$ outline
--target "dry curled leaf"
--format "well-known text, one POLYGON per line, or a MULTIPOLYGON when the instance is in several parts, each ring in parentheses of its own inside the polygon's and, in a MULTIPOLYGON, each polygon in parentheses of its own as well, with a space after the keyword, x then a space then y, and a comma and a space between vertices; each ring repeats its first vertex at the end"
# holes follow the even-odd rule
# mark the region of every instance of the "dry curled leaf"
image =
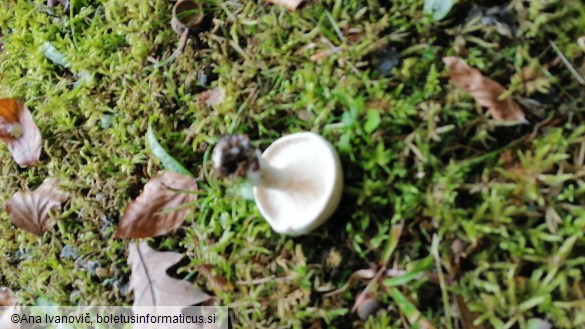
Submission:
POLYGON ((149 247, 145 241, 139 244, 131 243, 129 246, 129 251, 128 262, 132 271, 130 278, 130 287, 134 293, 134 306, 186 306, 198 304, 209 300, 211 297, 197 287, 193 286, 190 282, 177 279, 168 276, 166 270, 180 261, 184 257, 180 254, 175 252, 158 252, 149 247))
POLYGON ((355 282, 359 280, 369 280, 373 279, 376 275, 376 270, 372 269, 363 269, 355 271, 351 274, 348 280, 345 284, 345 285, 338 289, 324 294, 325 297, 329 297, 340 293, 345 291, 355 282))
POLYGON ((213 271, 213 266, 209 264, 202 265, 198 265, 194 268, 203 276, 207 279, 211 286, 213 290, 220 291, 232 291, 233 287, 230 282, 228 282, 226 278, 220 275, 215 274, 213 271))
POLYGON ((140 196, 128 205, 118 227, 115 237, 122 238, 143 238, 163 235, 175 230, 183 223, 190 209, 183 204, 195 201, 197 197, 195 193, 197 190, 196 180, 189 176, 171 172, 164 172, 151 179, 145 186, 140 196))
POLYGON ((493 118, 497 120, 514 121, 521 123, 527 123, 524 113, 520 106, 509 96, 502 99, 499 98, 505 91, 504 87, 496 81, 482 75, 480 71, 471 67, 461 58, 450 56, 442 59, 450 72, 452 82, 457 86, 467 91, 481 107, 486 107, 493 118))
POLYGON ((1 287, 0 290, 0 306, 4 307, 16 305, 17 301, 17 300, 12 290, 6 287, 1 287))
POLYGON ((35 191, 19 191, 13 195, 7 203, 5 207, 10 219, 16 226, 33 234, 40 236, 53 225, 53 220, 49 214, 51 210, 59 209, 62 203, 68 199, 69 195, 59 189, 59 179, 53 178, 47 178, 35 191))
POLYGON ((298 7, 303 1, 304 0, 267 0, 267 1, 276 5, 284 7, 292 11, 295 11, 298 7))
POLYGON ((14 294, 10 289, 5 287, 0 287, 0 328, 5 329, 20 329, 20 324, 16 324, 12 321, 11 317, 19 313, 19 307, 17 307, 17 300, 14 294))
POLYGON ((210 107, 219 105, 220 104, 224 101, 225 95, 225 94, 224 90, 220 87, 216 87, 209 90, 203 92, 199 94, 199 101, 210 107))
POLYGON ((38 162, 40 157, 42 140, 39 128, 35 123, 31 113, 27 107, 17 100, 10 98, 0 99, 0 139, 6 143, 10 151, 15 162, 22 166, 32 165, 38 162))

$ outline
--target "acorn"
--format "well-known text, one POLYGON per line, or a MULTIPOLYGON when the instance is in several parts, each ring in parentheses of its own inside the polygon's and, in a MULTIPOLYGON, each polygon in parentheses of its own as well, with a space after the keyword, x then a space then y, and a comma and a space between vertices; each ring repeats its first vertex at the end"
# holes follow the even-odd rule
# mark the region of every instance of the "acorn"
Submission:
POLYGON ((257 171, 259 165, 256 150, 252 147, 248 136, 242 135, 227 135, 220 139, 213 150, 212 157, 213 166, 216 173, 219 177, 226 177, 230 176, 245 177, 247 174, 248 170, 257 171))

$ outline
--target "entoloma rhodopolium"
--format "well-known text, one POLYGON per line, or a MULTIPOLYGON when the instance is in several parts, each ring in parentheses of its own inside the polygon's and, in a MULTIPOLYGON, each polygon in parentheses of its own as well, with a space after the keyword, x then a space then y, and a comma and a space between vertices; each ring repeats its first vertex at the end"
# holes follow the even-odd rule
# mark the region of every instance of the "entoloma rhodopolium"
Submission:
POLYGON ((249 139, 245 136, 225 136, 218 143, 213 152, 212 158, 215 170, 221 176, 235 175, 247 178, 254 186, 254 196, 260 212, 276 232, 292 235, 301 235, 309 232, 325 222, 333 213, 339 204, 343 187, 343 176, 340 160, 333 146, 320 135, 308 131, 285 136, 275 141, 262 153, 251 146, 249 139))

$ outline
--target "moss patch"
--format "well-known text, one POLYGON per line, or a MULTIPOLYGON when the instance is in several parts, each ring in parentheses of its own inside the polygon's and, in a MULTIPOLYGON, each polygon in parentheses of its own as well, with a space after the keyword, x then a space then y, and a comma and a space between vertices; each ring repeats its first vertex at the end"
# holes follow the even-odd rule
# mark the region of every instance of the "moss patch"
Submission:
MULTIPOLYGON (((583 273, 585 243, 584 180, 585 129, 582 122, 585 92, 553 50, 551 40, 578 69, 585 57, 575 40, 585 32, 585 5, 580 1, 497 1, 500 12, 487 11, 487 2, 459 1, 444 21, 434 22, 423 14, 423 0, 363 1, 337 0, 312 1, 294 13, 259 1, 206 1, 209 27, 191 38, 183 54, 171 59, 179 38, 170 27, 171 2, 155 0, 73 0, 69 10, 48 8, 43 1, 8 1, 0 12, 0 96, 20 98, 30 107, 45 139, 41 164, 24 170, 13 163, 6 148, 1 146, 0 205, 19 189, 35 188, 48 176, 61 177, 72 194, 54 230, 39 239, 13 227, 4 212, 0 212, 0 283, 16 290, 23 304, 34 304, 41 297, 59 304, 131 304, 132 294, 128 292, 127 242, 111 239, 122 210, 162 166, 144 144, 149 120, 163 146, 193 173, 205 173, 195 210, 180 231, 152 242, 159 249, 183 251, 189 262, 177 272, 217 295, 223 305, 232 305, 237 327, 335 327, 400 328, 404 325, 388 291, 379 284, 372 290, 386 308, 365 323, 349 312, 362 285, 356 284, 347 293, 325 298, 322 293, 342 286, 352 272, 378 260, 393 224, 404 222, 406 228, 390 263, 403 270, 430 254, 432 235, 438 234, 443 271, 457 273, 458 282, 448 289, 451 296, 460 296, 481 321, 496 327, 526 327, 530 317, 548 318, 557 329, 585 326, 585 284, 583 273), (236 183, 210 178, 210 147, 222 133, 246 133, 263 148, 283 134, 307 130, 321 133, 339 149, 347 181, 340 209, 326 225, 306 237, 290 238, 273 233, 251 202, 240 197, 236 183), (532 125, 504 127, 493 123, 477 108, 471 98, 449 84, 441 57, 457 55, 504 85, 524 106, 532 125), (216 289, 194 269, 206 263, 233 285, 233 292, 216 289), (218 85, 227 93, 223 104, 212 108, 199 102, 197 94, 218 85), (457 267, 451 246, 455 240, 467 246, 457 267), (43 48, 48 43, 65 56, 65 62, 49 58, 43 48)), ((447 327, 445 311, 455 316, 454 305, 442 303, 440 288, 421 280, 399 288, 436 327, 447 327)))

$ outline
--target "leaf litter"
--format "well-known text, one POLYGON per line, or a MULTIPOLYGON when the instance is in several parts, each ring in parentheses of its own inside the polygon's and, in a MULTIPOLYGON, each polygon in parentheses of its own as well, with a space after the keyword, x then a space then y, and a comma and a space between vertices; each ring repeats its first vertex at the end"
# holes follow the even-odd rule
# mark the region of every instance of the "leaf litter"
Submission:
POLYGON ((0 287, 0 328, 5 329, 20 329, 20 324, 12 322, 11 316, 16 313, 18 308, 17 305, 18 301, 12 290, 6 287, 0 287))
POLYGON ((175 252, 160 252, 153 249, 145 242, 136 243, 132 242, 129 246, 129 251, 128 262, 132 271, 130 278, 130 287, 134 294, 134 301, 133 306, 187 306, 199 304, 208 301, 211 297, 200 289, 189 282, 173 278, 166 273, 167 269, 178 263, 183 258, 182 254, 175 252))
MULTIPOLYGON (((409 299, 405 297, 402 290, 398 290, 396 286, 405 284, 413 280, 422 278, 432 273, 425 273, 429 259, 424 259, 408 271, 394 268, 386 269, 389 258, 396 247, 397 240, 389 244, 383 255, 382 260, 375 269, 356 271, 350 278, 348 284, 356 279, 365 279, 373 282, 383 277, 390 277, 383 282, 389 290, 389 294, 397 304, 402 314, 406 315, 410 324, 414 326, 431 327, 409 299)), ((474 97, 478 105, 487 107, 490 115, 497 120, 524 122, 525 118, 521 108, 508 97, 501 98, 505 91, 504 87, 484 76, 475 69, 467 66, 467 72, 458 77, 452 77, 453 83, 464 89, 474 97)), ((137 264, 156 273, 165 280, 170 277, 164 273, 171 263, 166 263, 157 268, 153 265, 145 265, 150 261, 143 258, 146 254, 153 263, 160 264, 164 258, 168 262, 168 256, 152 256, 152 253, 173 255, 173 259, 181 255, 177 253, 159 253, 153 250, 144 243, 137 245, 133 243, 130 246, 130 256, 128 261, 133 264, 133 278, 131 283, 134 288, 143 287, 147 281, 146 286, 151 291, 163 285, 179 289, 176 282, 160 284, 144 279, 144 274, 134 266, 137 264)), ((165 222, 164 228, 156 227, 145 236, 156 236, 170 233, 179 227, 184 221, 184 217, 178 216, 174 219, 161 220, 154 215, 170 213, 187 208, 188 201, 181 202, 175 207, 161 205, 162 210, 152 209, 144 210, 142 214, 135 210, 134 219, 126 213, 120 222, 120 226, 128 225, 127 231, 140 231, 149 226, 155 226, 160 222, 165 222), (135 222, 134 224, 123 223, 126 221, 135 222), (146 214, 150 210, 154 212, 146 214)), ((165 168, 187 175, 191 174, 179 163, 170 161, 174 160, 158 142, 152 129, 149 125, 148 139, 155 156, 160 159, 165 168)), ((361 319, 367 317, 361 315, 370 313, 368 303, 378 303, 375 297, 367 292, 368 287, 356 298, 356 307, 361 319), (365 310, 360 315, 360 307, 365 310)), ((425 12, 428 4, 433 4, 434 18, 437 21, 445 18, 453 5, 453 1, 425 1, 425 12)), ((146 184, 143 194, 129 205, 127 211, 133 207, 135 209, 158 202, 159 196, 154 193, 147 196, 147 185, 156 182, 156 177, 146 184)), ((366 132, 371 133, 382 123, 380 115, 377 111, 369 111, 365 128, 366 132)), ((17 138, 25 132, 17 125, 10 126, 7 124, 3 127, 5 135, 11 138, 17 138)), ((295 10, 302 1, 272 0, 273 3, 295 10)), ((211 265, 202 265, 196 268, 200 274, 209 278, 214 276, 211 265)), ((164 184, 159 184, 162 190, 175 192, 175 194, 182 194, 177 188, 170 188, 164 184)), ((213 101, 215 89, 210 89, 210 95, 211 102, 205 101, 206 105, 211 106, 215 105, 213 101)), ((499 26, 497 21, 485 21, 484 24, 499 26)), ((436 252, 437 266, 440 270, 439 256, 437 247, 436 252)), ((211 285, 223 286, 226 281, 219 281, 211 285)), ((195 184, 194 190, 184 194, 195 195, 197 189, 195 184)), ((144 297, 136 297, 135 304, 143 301, 144 297)), ((389 72, 397 63, 391 63, 390 68, 389 72)), ((150 303, 158 303, 154 297, 150 303)), ((55 4, 62 1, 48 1, 55 4)), ((170 204, 177 200, 171 198, 170 204)), ((163 302, 170 299, 160 298, 163 302)), ((186 299, 185 303, 192 301, 186 299)), ((443 277, 442 284, 446 281, 443 277)))
POLYGON ((138 198, 130 203, 126 209, 115 234, 116 238, 142 238, 159 236, 167 234, 175 230, 181 226, 190 210, 185 204, 194 202, 197 198, 197 184, 196 179, 186 175, 170 172, 162 172, 146 183, 143 191, 138 198))
POLYGON ((17 300, 12 290, 6 287, 1 287, 0 290, 0 305, 1 307, 12 306, 16 305, 17 301, 17 300))
POLYGON ((60 208, 62 203, 66 201, 69 197, 68 193, 61 191, 59 186, 60 180, 56 178, 47 178, 35 191, 19 191, 7 202, 5 207, 11 221, 18 227, 35 235, 40 236, 52 227, 54 222, 49 212, 60 208))
POLYGON ((477 104, 488 109, 489 114, 496 120, 508 121, 512 121, 525 124, 528 122, 522 109, 509 95, 501 98, 505 91, 505 89, 501 84, 481 74, 479 70, 471 67, 461 58, 451 56, 443 58, 443 61, 449 70, 452 83, 456 86, 463 89, 473 97, 477 104))
POLYGON ((35 122, 31 112, 26 106, 16 99, 9 98, 0 99, 0 139, 6 143, 11 154, 16 163, 22 166, 28 166, 36 164, 40 158, 42 143, 42 139, 40 131, 35 122))

